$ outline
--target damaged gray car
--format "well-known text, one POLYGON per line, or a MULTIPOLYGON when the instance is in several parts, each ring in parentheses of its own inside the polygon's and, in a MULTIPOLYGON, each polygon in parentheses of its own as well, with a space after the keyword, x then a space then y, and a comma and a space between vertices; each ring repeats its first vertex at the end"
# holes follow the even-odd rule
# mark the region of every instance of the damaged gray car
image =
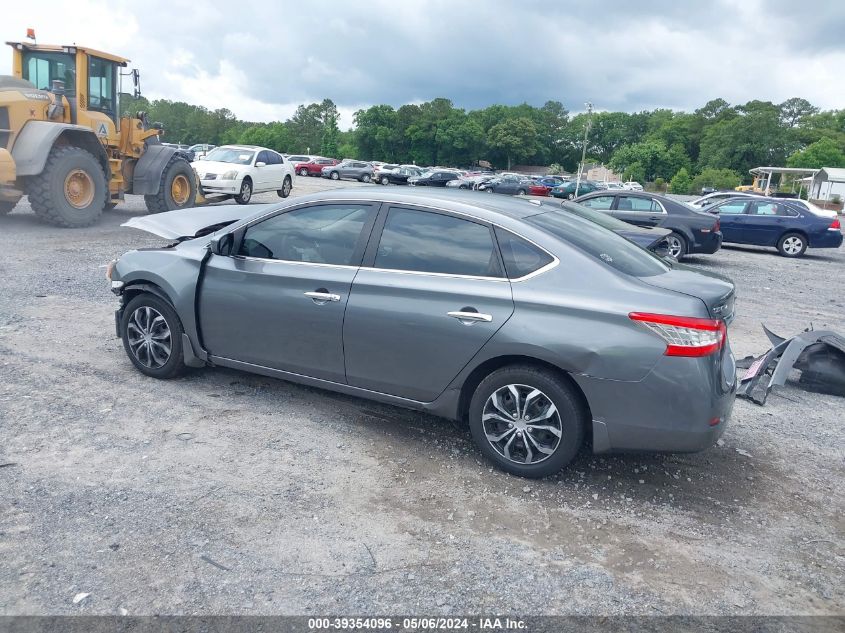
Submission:
POLYGON ((136 369, 149 376, 171 379, 187 367, 222 366, 274 377, 466 421, 482 453, 500 468, 526 478, 551 475, 570 462, 587 440, 594 451, 699 451, 713 444, 726 428, 736 391, 735 362, 728 343, 727 326, 734 312, 734 286, 728 279, 667 262, 609 230, 550 204, 474 193, 361 189, 312 195, 254 209, 232 206, 187 210, 134 218, 125 224, 175 241, 166 247, 129 251, 108 268, 113 291, 122 299, 116 314, 116 332, 136 369))

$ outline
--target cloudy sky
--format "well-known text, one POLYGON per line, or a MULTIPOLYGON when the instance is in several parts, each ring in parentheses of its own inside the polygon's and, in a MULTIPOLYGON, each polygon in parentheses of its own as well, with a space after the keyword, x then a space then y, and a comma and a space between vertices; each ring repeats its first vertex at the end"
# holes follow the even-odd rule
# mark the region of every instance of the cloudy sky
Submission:
MULTIPOLYGON (((444 96, 468 110, 496 103, 541 105, 547 100, 558 100, 576 112, 589 100, 599 109, 632 111, 662 107, 691 110, 718 96, 734 104, 754 99, 780 101, 798 95, 825 109, 845 108, 845 1, 742 0, 565 2, 560 0, 389 0, 296 2, 193 0, 74 0, 71 12, 67 2, 6 0, 0 23, 2 41, 23 39, 27 27, 35 28, 40 43, 86 45, 129 57, 141 73, 145 97, 188 101, 211 108, 227 107, 241 118, 256 121, 285 120, 300 103, 330 98, 340 107, 342 127, 350 126, 355 109, 382 102, 397 106, 444 96)), ((0 74, 10 73, 10 52, 0 55, 0 74)))

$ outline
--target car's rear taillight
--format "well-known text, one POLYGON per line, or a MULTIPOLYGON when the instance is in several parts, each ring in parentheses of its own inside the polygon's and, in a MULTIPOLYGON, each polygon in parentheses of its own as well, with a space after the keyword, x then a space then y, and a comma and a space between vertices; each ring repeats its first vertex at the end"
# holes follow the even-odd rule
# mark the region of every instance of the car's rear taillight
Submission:
POLYGON ((724 321, 719 320, 646 313, 630 313, 629 318, 641 324, 649 330, 663 339, 667 346, 664 355, 671 356, 700 357, 709 355, 721 349, 724 345, 726 337, 726 327, 724 321))
POLYGON ((841 226, 839 218, 838 217, 833 220, 833 221, 828 230, 841 230, 841 226))

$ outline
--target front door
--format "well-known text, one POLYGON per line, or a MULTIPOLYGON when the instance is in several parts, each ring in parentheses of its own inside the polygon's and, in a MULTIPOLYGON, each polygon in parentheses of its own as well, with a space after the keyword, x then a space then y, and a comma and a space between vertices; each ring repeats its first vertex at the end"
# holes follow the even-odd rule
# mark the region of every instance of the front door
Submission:
POLYGON ((343 319, 351 288, 377 209, 375 205, 340 202, 299 207, 258 221, 247 228, 237 254, 230 256, 210 256, 199 293, 199 325, 205 347, 210 355, 337 382, 345 382, 342 333, 343 319))
POLYGON ((344 342, 347 378, 350 385, 424 402, 435 400, 467 363, 510 317, 514 310, 510 282, 505 278, 498 250, 490 226, 447 214, 416 207, 390 207, 379 242, 374 234, 364 262, 353 284, 344 325, 344 342))
POLYGON ((720 229, 722 233, 724 242, 735 243, 744 243, 746 238, 745 233, 745 226, 747 217, 744 213, 748 201, 744 199, 739 199, 726 202, 713 208, 712 211, 718 212, 720 223, 720 229))

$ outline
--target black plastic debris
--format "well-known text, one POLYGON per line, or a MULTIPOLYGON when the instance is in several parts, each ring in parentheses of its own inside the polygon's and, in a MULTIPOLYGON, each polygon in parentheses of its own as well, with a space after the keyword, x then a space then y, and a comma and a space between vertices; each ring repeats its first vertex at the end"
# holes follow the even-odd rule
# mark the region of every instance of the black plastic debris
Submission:
POLYGON ((763 328, 773 347, 761 357, 748 357, 737 362, 737 367, 746 369, 739 386, 737 396, 748 399, 760 405, 764 404, 774 385, 784 385, 792 369, 801 371, 798 384, 807 391, 836 395, 845 397, 845 338, 832 331, 808 329, 794 337, 785 339, 768 330, 764 324, 763 328))

